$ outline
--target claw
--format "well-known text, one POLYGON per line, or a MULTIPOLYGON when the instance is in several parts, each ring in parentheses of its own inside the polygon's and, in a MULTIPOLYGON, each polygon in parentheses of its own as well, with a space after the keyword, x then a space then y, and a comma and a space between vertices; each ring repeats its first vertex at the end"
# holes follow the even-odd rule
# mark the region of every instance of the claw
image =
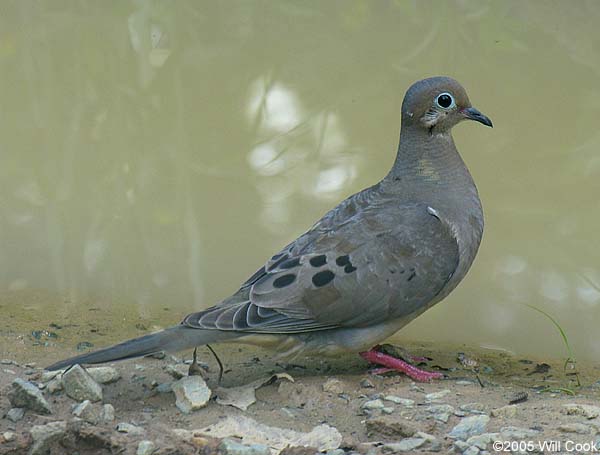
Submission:
POLYGON ((423 382, 428 382, 434 379, 440 379, 444 377, 442 373, 424 371, 402 360, 380 352, 374 349, 360 353, 361 357, 370 362, 376 364, 381 365, 385 368, 379 368, 373 371, 378 371, 379 373, 393 370, 402 372, 416 381, 423 382))

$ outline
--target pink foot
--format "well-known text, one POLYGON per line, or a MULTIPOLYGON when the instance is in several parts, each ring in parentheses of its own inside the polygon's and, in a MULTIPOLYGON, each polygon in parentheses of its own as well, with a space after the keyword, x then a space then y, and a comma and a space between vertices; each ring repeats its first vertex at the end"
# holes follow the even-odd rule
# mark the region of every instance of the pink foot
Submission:
POLYGON ((360 353, 360 356, 372 363, 385 366, 382 368, 375 370, 381 372, 393 370, 400 371, 415 380, 421 382, 427 382, 434 379, 439 379, 443 378, 443 374, 435 372, 430 372, 424 371, 404 361, 377 351, 374 349, 360 353))

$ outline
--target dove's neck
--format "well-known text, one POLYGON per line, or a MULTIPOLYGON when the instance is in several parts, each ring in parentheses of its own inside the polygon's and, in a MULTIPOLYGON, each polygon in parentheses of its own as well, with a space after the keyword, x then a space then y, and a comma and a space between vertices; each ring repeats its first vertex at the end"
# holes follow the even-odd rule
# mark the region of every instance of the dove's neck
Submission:
POLYGON ((399 197, 403 194, 410 198, 420 199, 425 198, 435 202, 439 200, 449 203, 453 200, 460 204, 480 204, 476 188, 469 172, 458 152, 450 133, 432 134, 420 128, 403 128, 401 132, 397 158, 391 170, 381 183, 390 194, 397 192, 399 197))

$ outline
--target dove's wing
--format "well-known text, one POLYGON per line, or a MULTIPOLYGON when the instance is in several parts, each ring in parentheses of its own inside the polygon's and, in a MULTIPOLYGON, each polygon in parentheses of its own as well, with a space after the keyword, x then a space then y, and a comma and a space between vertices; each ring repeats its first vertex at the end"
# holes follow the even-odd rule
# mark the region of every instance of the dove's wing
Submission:
POLYGON ((381 210, 381 201, 374 200, 364 192, 347 200, 328 214, 308 232, 286 247, 259 270, 232 296, 219 304, 206 310, 188 315, 181 324, 196 328, 225 330, 249 333, 295 333, 345 327, 365 327, 410 314, 433 303, 458 266, 459 258, 458 244, 450 226, 440 219, 435 211, 423 204, 399 205, 381 210))

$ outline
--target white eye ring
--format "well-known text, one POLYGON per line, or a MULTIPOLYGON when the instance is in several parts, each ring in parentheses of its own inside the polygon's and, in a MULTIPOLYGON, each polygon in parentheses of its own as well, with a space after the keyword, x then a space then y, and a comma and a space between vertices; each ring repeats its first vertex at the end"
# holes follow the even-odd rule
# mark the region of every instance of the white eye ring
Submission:
POLYGON ((454 98, 450 93, 446 92, 439 94, 435 99, 435 103, 441 108, 447 110, 454 108, 456 105, 454 98))

